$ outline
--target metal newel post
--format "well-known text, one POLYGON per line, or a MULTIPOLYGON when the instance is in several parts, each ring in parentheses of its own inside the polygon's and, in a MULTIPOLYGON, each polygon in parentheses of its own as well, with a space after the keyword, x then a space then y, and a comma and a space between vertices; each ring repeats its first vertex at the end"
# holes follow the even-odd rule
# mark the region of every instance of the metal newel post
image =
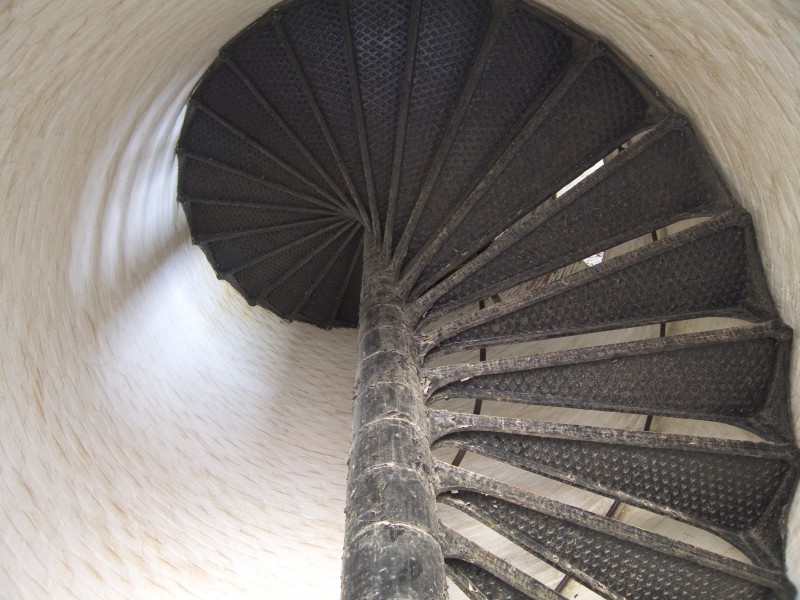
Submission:
POLYGON ((437 533, 436 505, 426 421, 418 365, 413 350, 412 333, 396 278, 378 244, 365 239, 364 270, 361 298, 359 336, 359 364, 355 386, 354 431, 349 467, 342 591, 342 600, 391 599, 440 600, 446 597, 444 563, 437 533))

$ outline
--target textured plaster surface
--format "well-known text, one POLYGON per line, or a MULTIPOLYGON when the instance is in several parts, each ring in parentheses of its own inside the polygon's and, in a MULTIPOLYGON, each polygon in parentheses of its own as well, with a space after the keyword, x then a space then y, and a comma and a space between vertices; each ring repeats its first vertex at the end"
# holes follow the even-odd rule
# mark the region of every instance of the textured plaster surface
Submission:
POLYGON ((133 2, 13 2, 0 16, 0 273, 0 304, 2 311, 0 401, 0 599, 59 598, 335 598, 338 594, 355 341, 352 332, 325 334, 309 327, 288 327, 264 311, 253 311, 226 285, 216 280, 201 251, 191 246, 183 215, 175 202, 174 149, 186 94, 220 46, 267 7, 259 2, 179 2, 141 1, 133 2))
MULTIPOLYGON (((81 0, 0 0, 0 301, 4 324, 0 341, 0 598, 337 598, 356 336, 350 332, 323 333, 305 326, 286 326, 262 311, 251 311, 233 291, 215 279, 201 252, 191 247, 184 221, 174 201, 173 151, 186 95, 220 46, 272 3, 171 0, 104 3, 81 0)), ((548 4, 610 41, 627 55, 692 118, 712 150, 737 197, 754 215, 770 283, 784 318, 797 329, 800 297, 800 202, 798 196, 800 141, 800 5, 794 2, 612 0, 582 3, 547 0, 548 4)), ((800 580, 800 510, 793 511, 789 569, 796 583, 800 580)), ((598 499, 575 497, 574 503, 598 503, 598 499)))

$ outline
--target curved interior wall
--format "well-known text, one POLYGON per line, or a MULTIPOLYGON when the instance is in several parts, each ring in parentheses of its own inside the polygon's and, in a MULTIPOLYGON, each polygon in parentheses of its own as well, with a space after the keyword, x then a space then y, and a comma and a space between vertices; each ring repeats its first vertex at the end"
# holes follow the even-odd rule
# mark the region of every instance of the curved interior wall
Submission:
MULTIPOLYGON (((350 434, 351 387, 356 357, 353 331, 322 332, 299 324, 287 326, 263 310, 251 310, 236 292, 216 280, 200 249, 191 247, 184 218, 175 202, 174 149, 188 92, 223 43, 271 6, 271 2, 204 2, 140 0, 134 3, 90 3, 85 0, 0 2, 0 304, 3 314, 0 402, 0 598, 338 598, 346 460, 350 434)), ((739 201, 753 214, 772 290, 784 319, 797 330, 800 324, 800 234, 799 169, 800 8, 789 0, 764 2, 756 8, 743 0, 710 2, 610 0, 599 4, 548 0, 544 2, 612 43, 687 112, 710 146, 739 201)), ((800 584, 800 514, 796 502, 790 521, 789 573, 800 584)), ((795 359, 793 409, 800 416, 800 370, 795 359)))

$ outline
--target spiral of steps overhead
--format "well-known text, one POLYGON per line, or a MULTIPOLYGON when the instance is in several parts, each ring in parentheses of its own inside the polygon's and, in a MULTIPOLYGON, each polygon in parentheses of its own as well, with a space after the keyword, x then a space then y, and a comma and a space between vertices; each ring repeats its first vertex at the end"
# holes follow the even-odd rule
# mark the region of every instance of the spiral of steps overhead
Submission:
POLYGON ((358 325, 364 244, 377 244, 390 260, 415 326, 442 510, 456 507, 462 516, 439 528, 449 577, 470 598, 556 598, 570 581, 607 598, 792 598, 794 589, 784 575, 785 511, 796 486, 797 456, 786 398, 791 330, 780 321, 765 281, 751 219, 732 198, 700 140, 673 105, 606 46, 540 8, 509 0, 301 0, 274 8, 224 47, 191 96, 179 145, 179 196, 194 236, 216 271, 249 301, 286 318, 327 328, 358 325), (468 520, 484 524, 560 575, 528 573, 468 539, 468 520), (664 517, 678 531, 703 529, 735 551, 637 527, 617 517, 626 506, 664 517), (510 466, 575 490, 560 499, 492 477, 492 465, 510 466))

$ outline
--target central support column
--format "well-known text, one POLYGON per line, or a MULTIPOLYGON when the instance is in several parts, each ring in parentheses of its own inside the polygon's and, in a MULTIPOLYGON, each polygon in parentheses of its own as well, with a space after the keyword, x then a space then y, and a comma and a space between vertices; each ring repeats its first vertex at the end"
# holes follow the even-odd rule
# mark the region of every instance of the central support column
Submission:
POLYGON ((388 599, 439 600, 446 598, 444 562, 437 534, 437 515, 426 420, 416 354, 413 349, 412 333, 396 278, 380 249, 366 234, 365 239, 364 270, 361 296, 359 338, 359 364, 355 388, 354 431, 349 467, 342 591, 343 600, 388 599))

